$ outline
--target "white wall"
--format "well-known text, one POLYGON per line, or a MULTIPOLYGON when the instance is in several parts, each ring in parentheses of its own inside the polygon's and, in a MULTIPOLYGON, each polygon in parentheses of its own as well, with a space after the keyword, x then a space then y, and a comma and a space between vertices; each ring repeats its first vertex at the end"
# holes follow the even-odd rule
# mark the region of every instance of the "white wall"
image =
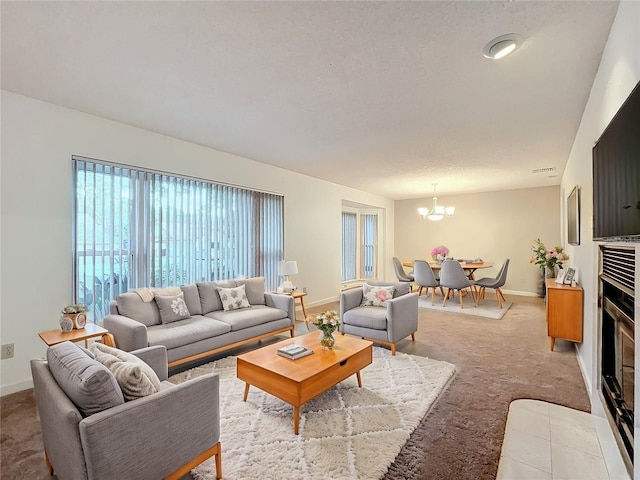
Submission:
POLYGON ((505 259, 510 257, 510 264, 504 292, 536 295, 541 269, 530 263, 533 241, 539 237, 549 248, 560 244, 560 210, 558 206, 560 191, 558 186, 551 187, 534 188, 438 197, 438 205, 456 207, 455 215, 436 222, 424 219, 417 214, 417 207, 432 207, 432 198, 395 201, 395 241, 396 255, 403 261, 412 261, 418 259, 429 259, 431 249, 438 245, 446 245, 450 250, 450 257, 470 259, 479 257, 486 261, 494 262, 493 268, 476 272, 476 278, 496 276, 505 259))
MULTIPOLYGON (((297 260, 300 273, 293 279, 298 287, 307 287, 309 305, 337 298, 340 290, 341 220, 342 201, 347 200, 384 209, 386 249, 393 253, 393 201, 381 197, 312 178, 172 138, 18 95, 2 90, 1 236, 1 270, 0 340, 2 344, 15 342, 15 358, 2 360, 0 386, 2 395, 32 386, 28 359, 44 356, 46 348, 36 332, 58 328, 59 310, 72 300, 71 275, 71 203, 72 199, 71 156, 76 155, 172 172, 285 194, 285 258, 297 260)), ((390 258, 384 252, 385 269, 394 279, 390 258)))
MULTIPOLYGON (((622 1, 610 33, 572 149, 562 180, 561 187, 565 199, 575 185, 581 185, 581 211, 580 246, 568 246, 572 266, 578 269, 585 296, 584 327, 584 342, 577 346, 579 360, 591 399, 593 413, 604 415, 603 407, 597 394, 598 382, 597 352, 598 330, 597 303, 598 245, 593 241, 592 222, 593 208, 592 147, 640 78, 640 1, 622 1)), ((636 395, 636 412, 640 406, 640 401, 636 395)), ((638 452, 640 443, 636 440, 636 452, 638 452)), ((636 372, 636 386, 640 376, 636 372)), ((640 472, 634 477, 640 478, 640 472)))

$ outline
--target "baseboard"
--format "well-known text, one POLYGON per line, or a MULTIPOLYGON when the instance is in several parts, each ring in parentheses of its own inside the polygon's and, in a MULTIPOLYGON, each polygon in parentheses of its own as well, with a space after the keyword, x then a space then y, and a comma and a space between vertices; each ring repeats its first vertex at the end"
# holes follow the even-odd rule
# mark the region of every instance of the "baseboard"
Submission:
POLYGON ((304 302, 307 309, 314 307, 331 303, 337 302, 341 301, 339 296, 334 296, 336 297, 331 297, 324 299, 308 303, 304 302))
POLYGON ((25 390, 32 389, 33 387, 33 381, 30 379, 22 382, 17 383, 9 385, 5 385, 0 387, 0 397, 18 392, 25 390))
POLYGON ((501 290, 504 294, 508 294, 521 296, 538 297, 538 295, 539 294, 525 291, 508 290, 502 289, 501 290))

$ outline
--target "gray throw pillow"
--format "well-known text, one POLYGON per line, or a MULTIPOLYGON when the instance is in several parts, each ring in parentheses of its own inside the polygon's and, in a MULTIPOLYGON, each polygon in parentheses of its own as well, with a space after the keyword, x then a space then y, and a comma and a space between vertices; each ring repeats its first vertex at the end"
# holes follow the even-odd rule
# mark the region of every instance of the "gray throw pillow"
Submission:
POLYGON ((266 305, 265 296, 265 277, 253 277, 251 278, 241 279, 237 279, 236 282, 238 286, 243 285, 245 286, 245 290, 248 300, 251 305, 266 305))
POLYGON ((159 310, 162 323, 165 324, 188 318, 191 316, 184 299, 184 295, 182 292, 180 295, 172 296, 156 296, 154 298, 159 310))
POLYGON ((97 361, 101 363, 109 369, 114 376, 126 400, 132 400, 156 393, 161 389, 160 381, 154 370, 147 364, 136 356, 113 347, 108 346, 98 342, 94 342, 90 347, 95 356, 97 361))
POLYGON ((76 406, 83 416, 88 416, 124 403, 123 395, 113 374, 103 365, 90 357, 75 344, 67 341, 48 348, 47 353, 48 367, 55 380, 67 396, 76 406))

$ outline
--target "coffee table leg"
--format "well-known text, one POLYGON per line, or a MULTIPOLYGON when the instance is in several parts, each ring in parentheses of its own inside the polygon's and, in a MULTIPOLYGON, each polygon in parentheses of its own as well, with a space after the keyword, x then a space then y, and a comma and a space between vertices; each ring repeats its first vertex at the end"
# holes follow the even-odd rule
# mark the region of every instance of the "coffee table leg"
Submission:
POLYGON ((359 370, 358 372, 356 372, 357 379, 359 388, 362 388, 362 384, 360 372, 359 370))
POLYGON ((298 435, 299 427, 299 419, 300 407, 296 406, 293 406, 294 427, 294 434, 298 435))
POLYGON ((245 383, 245 387, 243 401, 247 402, 247 399, 249 391, 250 384, 249 383, 245 383))

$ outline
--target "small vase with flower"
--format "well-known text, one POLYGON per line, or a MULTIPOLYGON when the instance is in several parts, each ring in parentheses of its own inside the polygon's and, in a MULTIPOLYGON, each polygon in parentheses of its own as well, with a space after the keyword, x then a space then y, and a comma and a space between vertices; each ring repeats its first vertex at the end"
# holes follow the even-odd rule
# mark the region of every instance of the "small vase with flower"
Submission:
POLYGON ((334 310, 328 310, 316 316, 310 316, 306 319, 315 326, 320 332, 320 343, 324 351, 325 350, 331 350, 335 344, 335 340, 334 333, 340 324, 340 318, 338 312, 334 310))

